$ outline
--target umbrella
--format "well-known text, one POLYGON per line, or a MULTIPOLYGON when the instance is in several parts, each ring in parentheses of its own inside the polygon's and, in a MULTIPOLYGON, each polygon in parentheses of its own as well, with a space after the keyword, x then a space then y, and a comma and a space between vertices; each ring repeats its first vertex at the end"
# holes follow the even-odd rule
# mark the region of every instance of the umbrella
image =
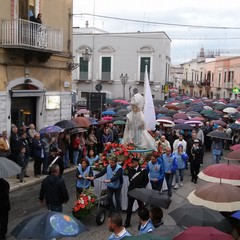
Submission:
POLYGON ((132 240, 171 240, 171 238, 163 237, 147 233, 148 234, 144 234, 137 236, 132 236, 124 237, 123 240, 129 240, 127 239, 132 240))
POLYGON ((162 195, 159 191, 150 189, 142 188, 136 188, 132 190, 128 192, 128 194, 133 197, 150 205, 165 208, 167 209, 171 203, 171 199, 166 196, 167 195, 162 195))
POLYGON ((213 113, 214 114, 209 114, 205 115, 205 118, 213 120, 217 120, 221 118, 223 116, 221 114, 213 113))
POLYGON ((225 159, 230 160, 238 160, 236 161, 240 160, 240 150, 235 150, 233 151, 232 151, 226 155, 225 159))
POLYGON ((214 108, 213 106, 214 110, 221 110, 221 111, 226 108, 226 106, 222 104, 215 104, 214 108))
POLYGON ((17 164, 11 160, 8 159, 4 157, 0 157, 0 178, 7 178, 11 176, 19 174, 21 171, 21 167, 17 164))
POLYGON ((217 124, 223 126, 223 127, 227 126, 227 123, 221 120, 212 120, 211 122, 215 124, 217 124))
POLYGON ((115 116, 126 116, 130 111, 127 109, 120 109, 120 110, 116 112, 115 116))
POLYGON ((240 210, 231 215, 231 217, 233 217, 240 220, 240 210))
POLYGON ((198 177, 206 181, 211 182, 218 182, 219 184, 219 179, 221 179, 221 182, 231 184, 236 186, 240 186, 240 167, 239 165, 221 164, 215 164, 208 166, 201 171, 198 175, 198 177))
POLYGON ((173 123, 179 124, 183 124, 187 121, 183 119, 177 119, 173 121, 175 122, 173 123))
POLYGON ((115 99, 114 102, 119 103, 126 105, 127 105, 131 104, 125 100, 117 99, 115 99))
POLYGON ((71 121, 72 121, 78 125, 78 127, 83 127, 88 128, 91 124, 90 120, 86 117, 74 117, 76 118, 72 118, 71 121))
POLYGON ((98 125, 109 124, 107 123, 112 123, 112 121, 110 120, 100 120, 99 122, 98 120, 98 125))
POLYGON ((207 134, 207 136, 220 139, 224 139, 228 140, 232 139, 227 135, 228 134, 224 132, 219 130, 215 130, 210 132, 207 134))
POLYGON ((192 120, 185 121, 185 124, 196 125, 202 126, 204 124, 200 121, 193 120, 192 120))
POLYGON ((240 202, 240 189, 237 187, 230 184, 222 183, 206 183, 205 185, 198 187, 194 191, 189 194, 187 198, 189 202, 195 205, 201 205, 217 211, 225 211, 230 212, 234 211, 239 210, 240 202))
POLYGON ((115 115, 115 111, 111 110, 106 110, 108 111, 104 111, 103 110, 102 115, 115 115))
POLYGON ((78 126, 76 123, 70 120, 62 120, 60 121, 56 123, 55 122, 55 126, 58 126, 62 128, 63 129, 70 129, 78 126))
POLYGON ((234 238, 229 234, 227 234, 221 231, 216 229, 213 227, 209 227, 205 226, 205 227, 196 226, 192 226, 185 230, 181 233, 173 238, 173 240, 214 240, 234 240, 234 238))
POLYGON ((209 109, 206 109, 200 112, 202 115, 210 115, 214 113, 214 111, 209 109))
POLYGON ((198 117, 194 117, 188 120, 195 121, 204 121, 205 119, 205 118, 201 116, 196 116, 198 117))
POLYGON ((89 114, 89 110, 85 109, 81 109, 76 112, 78 115, 85 114, 89 114))
POLYGON ((232 150, 240 150, 240 144, 236 144, 232 146, 230 146, 231 151, 232 150))
POLYGON ((106 116, 101 118, 103 119, 101 120, 108 120, 106 121, 110 120, 110 121, 114 118, 111 116, 106 116))
POLYGON ((157 119, 156 121, 160 124, 171 124, 175 125, 176 124, 172 121, 167 119, 160 118, 162 119, 157 119))
POLYGON ((48 126, 44 128, 43 128, 38 132, 41 134, 54 133, 58 133, 62 131, 62 128, 58 126, 48 126))
POLYGON ((121 120, 116 120, 118 121, 114 121, 113 124, 116 125, 125 125, 127 123, 125 121, 121 120))
POLYGON ((98 123, 96 118, 92 117, 87 117, 91 123, 91 125, 97 125, 98 123))
POLYGON ((40 239, 49 240, 53 238, 70 237, 74 237, 83 232, 87 231, 87 228, 80 221, 73 217, 69 215, 57 212, 46 212, 32 216, 28 217, 22 221, 15 227, 11 233, 17 239, 40 239))
POLYGON ((178 106, 172 104, 170 105, 165 105, 164 107, 169 109, 178 110, 179 109, 178 106))
POLYGON ((67 132, 71 135, 79 133, 86 132, 87 130, 88 129, 80 128, 75 128, 70 130, 67 132))
POLYGON ((184 204, 184 205, 170 212, 169 215, 174 219, 177 224, 185 227, 194 226, 211 226, 228 233, 232 230, 232 228, 230 224, 226 218, 220 213, 217 211, 207 208, 203 206, 198 206, 190 204, 184 204))
POLYGON ((240 130, 240 124, 234 123, 233 123, 229 125, 229 129, 230 128, 234 130, 240 130))
POLYGON ((224 107, 223 112, 228 113, 235 113, 239 111, 235 108, 231 107, 226 107, 228 108, 225 108, 224 107))
POLYGON ((156 228, 150 233, 148 234, 153 234, 159 236, 165 237, 169 237, 171 239, 178 234, 184 230, 185 228, 181 227, 183 226, 173 225, 166 225, 164 224, 156 228))
POLYGON ((195 111, 190 111, 186 113, 189 117, 193 118, 194 117, 201 117, 201 114, 195 111))
POLYGON ((173 129, 186 130, 193 130, 193 127, 191 125, 187 124, 176 124, 173 128, 173 129))
POLYGON ((184 113, 177 113, 173 115, 173 118, 176 119, 182 119, 187 120, 190 118, 184 113))

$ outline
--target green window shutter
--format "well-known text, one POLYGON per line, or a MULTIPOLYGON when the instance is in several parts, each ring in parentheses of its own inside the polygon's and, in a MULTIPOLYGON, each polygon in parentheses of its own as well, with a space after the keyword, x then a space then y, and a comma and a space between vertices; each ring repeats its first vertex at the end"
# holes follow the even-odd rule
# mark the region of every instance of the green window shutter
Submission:
POLYGON ((88 80, 88 69, 89 71, 88 66, 88 61, 84 61, 82 56, 81 58, 80 56, 80 69, 79 67, 80 71, 80 79, 84 80, 88 80))
POLYGON ((145 68, 146 64, 148 68, 148 76, 150 81, 150 57, 141 57, 140 68, 140 81, 144 81, 145 68))
POLYGON ((102 57, 102 80, 111 80, 111 57, 102 57))

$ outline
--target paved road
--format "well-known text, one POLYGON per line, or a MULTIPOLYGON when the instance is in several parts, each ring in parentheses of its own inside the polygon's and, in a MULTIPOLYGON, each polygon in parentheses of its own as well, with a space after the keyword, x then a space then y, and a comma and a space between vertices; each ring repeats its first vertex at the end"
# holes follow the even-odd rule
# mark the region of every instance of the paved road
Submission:
MULTIPOLYGON (((23 219, 27 216, 46 211, 46 208, 39 203, 38 198, 39 191, 40 187, 40 182, 34 184, 22 187, 10 193, 11 203, 12 209, 10 213, 9 226, 9 232, 23 219)), ((173 190, 172 202, 169 209, 163 209, 164 213, 164 225, 175 225, 174 220, 167 213, 189 201, 186 198, 190 192, 194 190, 196 186, 200 186, 206 182, 199 180, 197 185, 190 181, 190 175, 189 170, 186 170, 185 175, 184 182, 184 186, 177 190, 173 190)), ((105 240, 110 234, 107 228, 106 223, 100 226, 97 226, 95 220, 95 216, 91 215, 86 217, 82 222, 88 226, 89 231, 82 234, 74 239, 89 240, 105 240)), ((71 213, 74 201, 75 201, 75 171, 70 171, 64 174, 64 178, 68 187, 70 195, 70 199, 68 203, 64 207, 64 213, 71 213)), ((132 234, 137 234, 137 230, 138 220, 136 213, 134 213, 131 223, 133 227, 130 227, 129 230, 132 234)), ((204 165, 203 167, 210 164, 212 160, 211 154, 206 152, 204 159, 204 165)), ((15 239, 8 234, 7 239, 15 239)), ((124 220, 126 215, 124 211, 122 214, 124 220)))

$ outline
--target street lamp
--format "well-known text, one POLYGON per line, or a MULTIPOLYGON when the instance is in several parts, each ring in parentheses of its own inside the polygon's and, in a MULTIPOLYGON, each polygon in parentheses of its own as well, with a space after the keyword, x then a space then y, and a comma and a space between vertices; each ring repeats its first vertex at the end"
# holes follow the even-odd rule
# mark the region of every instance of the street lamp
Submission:
POLYGON ((123 98, 125 101, 125 86, 128 81, 129 78, 127 74, 123 75, 122 73, 120 76, 120 79, 123 86, 123 98))

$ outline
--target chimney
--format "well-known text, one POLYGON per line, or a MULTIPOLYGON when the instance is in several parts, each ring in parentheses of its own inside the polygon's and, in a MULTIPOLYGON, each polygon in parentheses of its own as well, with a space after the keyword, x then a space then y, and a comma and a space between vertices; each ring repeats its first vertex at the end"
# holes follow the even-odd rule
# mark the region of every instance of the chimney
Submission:
POLYGON ((86 28, 90 27, 89 26, 89 24, 87 20, 86 22, 86 28))

